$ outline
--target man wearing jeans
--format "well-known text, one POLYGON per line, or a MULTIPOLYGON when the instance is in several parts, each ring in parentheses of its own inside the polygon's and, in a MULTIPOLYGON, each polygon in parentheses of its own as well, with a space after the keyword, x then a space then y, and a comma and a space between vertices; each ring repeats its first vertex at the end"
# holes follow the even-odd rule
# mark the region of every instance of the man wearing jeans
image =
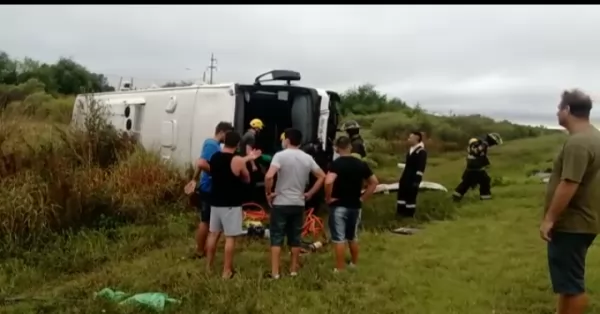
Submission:
POLYGON ((590 124, 589 120, 592 103, 590 97, 577 90, 564 92, 557 113, 559 124, 568 130, 569 136, 555 160, 551 176, 547 186, 546 202, 544 218, 540 226, 540 236, 547 242, 548 264, 554 293, 558 295, 557 314, 584 314, 588 301, 584 283, 586 254, 600 229, 600 132, 590 124))
POLYGON ((332 241, 334 245, 335 266, 334 271, 338 272, 345 268, 345 246, 348 242, 351 255, 351 266, 355 266, 358 259, 358 243, 357 230, 360 222, 362 202, 372 195, 379 182, 366 163, 352 155, 352 147, 350 138, 345 135, 336 140, 335 146, 339 157, 332 164, 325 181, 325 190, 326 200, 331 210, 328 222, 332 241), (361 190, 366 179, 367 187, 365 193, 361 197, 361 190))
POLYGON ((299 130, 291 128, 285 130, 282 145, 285 149, 274 155, 269 169, 265 177, 265 191, 268 202, 272 207, 270 219, 271 261, 271 278, 276 279, 280 278, 280 256, 284 238, 287 237, 287 243, 292 252, 290 272, 290 276, 296 276, 299 266, 299 259, 301 244, 301 236, 304 219, 305 201, 310 199, 322 186, 325 178, 325 174, 312 157, 298 148, 303 137, 299 130), (305 193, 311 172, 317 179, 309 191, 305 193), (277 184, 273 193, 273 186, 275 175, 277 175, 277 184))

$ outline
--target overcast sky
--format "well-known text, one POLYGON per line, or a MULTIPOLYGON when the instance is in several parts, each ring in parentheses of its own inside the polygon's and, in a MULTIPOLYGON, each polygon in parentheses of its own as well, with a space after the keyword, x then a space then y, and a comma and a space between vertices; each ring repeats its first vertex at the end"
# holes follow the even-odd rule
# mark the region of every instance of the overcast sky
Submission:
POLYGON ((2 6, 0 13, 0 48, 15 57, 27 56, 51 63, 61 56, 70 56, 93 71, 106 74, 114 85, 123 76, 133 77, 136 85, 160 84, 170 80, 200 79, 213 51, 218 61, 219 70, 215 77, 218 82, 232 81, 249 84, 257 74, 276 68, 292 69, 302 72, 304 85, 332 88, 341 92, 354 85, 370 82, 386 93, 436 112, 479 113, 521 122, 554 124, 556 107, 561 91, 566 88, 579 87, 593 96, 600 95, 596 74, 600 68, 600 7, 592 6, 238 6, 2 6))

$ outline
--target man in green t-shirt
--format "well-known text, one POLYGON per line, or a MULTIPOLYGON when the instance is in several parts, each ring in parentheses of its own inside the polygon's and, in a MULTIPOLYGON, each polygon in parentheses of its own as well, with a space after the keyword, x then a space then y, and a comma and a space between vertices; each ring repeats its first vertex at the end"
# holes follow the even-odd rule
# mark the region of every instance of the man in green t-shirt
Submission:
POLYGON ((589 120, 592 103, 591 98, 578 90, 564 91, 557 113, 559 124, 568 130, 569 136, 554 162, 553 170, 547 188, 544 218, 540 227, 540 235, 547 243, 548 262, 553 289, 559 297, 557 307, 557 314, 584 314, 588 301, 584 284, 585 260, 588 249, 596 237, 600 230, 600 132, 590 124, 589 120))

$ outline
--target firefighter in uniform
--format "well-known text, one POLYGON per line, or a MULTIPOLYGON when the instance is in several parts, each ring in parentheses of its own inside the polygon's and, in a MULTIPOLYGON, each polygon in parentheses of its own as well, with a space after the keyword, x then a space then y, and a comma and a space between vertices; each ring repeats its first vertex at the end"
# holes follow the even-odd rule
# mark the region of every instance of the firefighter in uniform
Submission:
POLYGON ((462 180, 456 188, 453 194, 453 199, 459 202, 470 188, 474 188, 479 184, 480 200, 487 200, 491 199, 491 179, 487 173, 486 168, 490 163, 487 154, 488 148, 493 146, 500 145, 503 143, 501 136, 497 133, 490 133, 481 138, 473 138, 469 140, 467 151, 466 168, 462 175, 462 180))
POLYGON ((416 211, 416 202, 420 184, 421 183, 426 166, 427 160, 427 154, 422 139, 422 134, 419 132, 411 132, 406 142, 410 145, 410 148, 406 155, 405 166, 399 181, 399 186, 397 194, 397 203, 396 210, 398 218, 413 218, 416 211))
POLYGON ((355 155, 356 157, 365 158, 367 154, 365 149, 364 142, 360 134, 360 126, 355 120, 351 120, 345 122, 342 126, 342 130, 346 132, 351 140, 352 151, 352 155, 355 155))

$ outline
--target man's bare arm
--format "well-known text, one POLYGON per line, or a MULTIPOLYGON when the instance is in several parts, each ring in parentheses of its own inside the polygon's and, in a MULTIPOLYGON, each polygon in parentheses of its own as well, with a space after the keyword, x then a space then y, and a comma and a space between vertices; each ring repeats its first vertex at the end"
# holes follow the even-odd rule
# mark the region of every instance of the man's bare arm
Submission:
POLYGON ((575 194, 579 185, 578 183, 573 182, 566 180, 562 180, 558 185, 554 193, 554 195, 544 219, 546 221, 554 223, 560 216, 564 212, 572 198, 575 194))
POLYGON ((202 171, 206 172, 210 172, 210 167, 208 162, 204 159, 203 158, 199 158, 196 163, 196 165, 194 173, 192 179, 196 181, 199 180, 200 175, 202 171))
POLYGON ((366 181, 367 181, 367 186, 365 190, 365 193, 362 195, 361 200, 364 201, 370 197, 374 192, 376 188, 379 183, 377 178, 375 175, 371 175, 366 181))
POLYGON ((322 187, 325 180, 326 175, 320 167, 318 167, 310 172, 318 179, 316 181, 311 188, 307 193, 311 197, 322 187))
POLYGON ((574 139, 567 141, 563 149, 563 159, 562 166, 561 181, 558 185, 555 191, 547 212, 544 218, 545 221, 554 223, 560 216, 563 211, 567 208, 569 203, 575 194, 587 170, 587 167, 590 156, 588 148, 583 144, 574 139))
POLYGON ((325 199, 329 201, 332 197, 333 185, 337 177, 336 173, 329 171, 326 176, 324 185, 325 193, 325 199))
POLYGON ((240 169, 240 171, 239 175, 243 182, 248 183, 250 183, 251 179, 250 174, 246 166, 246 162, 244 158, 239 158, 237 162, 240 169))
POLYGON ((246 151, 246 155, 250 154, 252 152, 253 148, 251 145, 246 145, 245 149, 246 151))
POLYGON ((271 194, 273 190, 274 178, 277 173, 279 169, 278 167, 272 164, 271 164, 265 176, 265 191, 266 195, 267 195, 271 194))

